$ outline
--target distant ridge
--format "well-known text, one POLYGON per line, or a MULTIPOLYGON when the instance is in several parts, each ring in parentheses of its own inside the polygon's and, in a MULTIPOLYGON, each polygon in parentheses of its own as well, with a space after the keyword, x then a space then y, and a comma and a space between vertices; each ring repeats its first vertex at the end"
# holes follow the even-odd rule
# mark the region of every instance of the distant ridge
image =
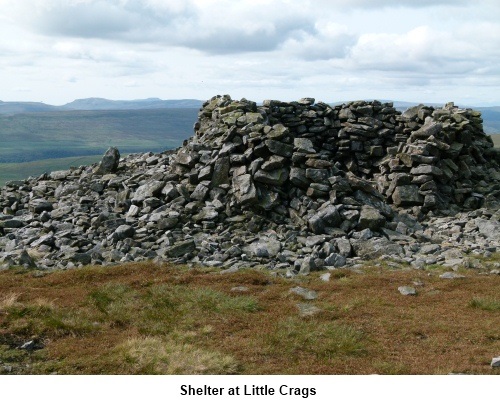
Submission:
POLYGON ((203 102, 201 100, 191 99, 164 100, 157 98, 153 98, 133 100, 110 100, 102 98, 86 98, 84 99, 79 99, 61 106, 56 106, 47 104, 40 102, 6 102, 0 101, 0 114, 14 114, 40 112, 67 111, 72 110, 86 110, 90 111, 99 110, 134 110, 151 109, 174 108, 200 108, 203 102))
POLYGON ((116 110, 139 109, 175 108, 200 108, 203 102, 201 100, 191 99, 168 100, 164 100, 157 98, 153 98, 134 100, 110 100, 102 98, 87 98, 85 99, 79 99, 64 105, 60 108, 74 110, 116 110))
POLYGON ((49 105, 39 102, 6 102, 0 101, 0 114, 16 114, 21 113, 40 112, 57 111, 61 108, 55 106, 49 105))
MULTIPOLYGON (((164 100, 157 98, 152 98, 132 100, 112 100, 101 98, 86 98, 75 100, 61 106, 56 106, 47 104, 40 102, 8 102, 0 101, 0 115, 11 115, 25 113, 70 111, 133 110, 165 109, 178 108, 193 108, 198 109, 202 107, 203 101, 196 99, 180 99, 164 100)), ((500 106, 485 107, 465 106, 459 106, 471 108, 481 112, 484 120, 484 131, 488 134, 500 134, 500 106)), ((419 102, 396 101, 392 101, 394 106, 398 110, 403 111, 410 107, 420 104, 419 102)), ((422 104, 436 106, 443 105, 444 103, 424 103, 422 104)), ((342 102, 328 103, 332 105, 342 104, 342 102)), ((388 102, 391 100, 378 100, 382 102, 388 102)))

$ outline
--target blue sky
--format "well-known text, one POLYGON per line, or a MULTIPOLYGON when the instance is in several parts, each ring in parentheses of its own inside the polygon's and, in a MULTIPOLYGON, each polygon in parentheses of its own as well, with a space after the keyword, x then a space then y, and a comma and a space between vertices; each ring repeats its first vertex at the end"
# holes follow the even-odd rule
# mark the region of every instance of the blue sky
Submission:
POLYGON ((207 99, 216 94, 229 94, 234 98, 295 100, 302 97, 312 97, 327 102, 363 99, 386 99, 443 103, 448 101, 475 106, 500 105, 500 0, 421 0, 417 1, 403 0, 231 0, 0 0, 0 101, 41 101, 53 104, 63 104, 77 98, 100 97, 115 99, 133 99, 155 97, 166 99, 189 98, 207 99))

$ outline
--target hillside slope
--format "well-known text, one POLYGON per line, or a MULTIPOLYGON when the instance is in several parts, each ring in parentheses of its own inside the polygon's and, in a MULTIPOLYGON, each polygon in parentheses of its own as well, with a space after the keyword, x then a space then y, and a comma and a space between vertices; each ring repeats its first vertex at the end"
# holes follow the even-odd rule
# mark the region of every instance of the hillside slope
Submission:
POLYGON ((42 112, 27 114, 19 114, 10 116, 0 115, 0 138, 2 142, 2 149, 0 155, 0 163, 26 162, 35 160, 101 154, 110 146, 115 146, 125 153, 144 151, 159 151, 180 146, 183 140, 191 136, 193 123, 196 119, 197 109, 192 108, 137 110, 117 111, 92 111, 42 112))

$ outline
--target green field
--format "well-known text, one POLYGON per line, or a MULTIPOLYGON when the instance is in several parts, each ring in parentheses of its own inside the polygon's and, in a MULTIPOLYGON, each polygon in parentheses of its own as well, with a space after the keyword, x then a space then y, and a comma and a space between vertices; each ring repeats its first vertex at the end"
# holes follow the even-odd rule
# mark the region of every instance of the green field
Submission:
POLYGON ((30 162, 40 160, 79 156, 102 155, 109 146, 116 146, 122 154, 135 152, 160 151, 180 146, 183 140, 193 135, 192 127, 197 117, 197 108, 177 108, 175 109, 131 110, 123 111, 81 111, 32 113, 0 116, 0 163, 30 162))
POLYGON ((58 170, 66 170, 73 166, 88 165, 100 161, 102 155, 93 155, 91 156, 86 156, 52 159, 47 159, 30 162, 14 163, 0 163, 0 187, 4 185, 6 181, 26 179, 31 176, 38 176, 44 173, 49 173, 58 170))
POLYGON ((500 146, 500 134, 493 134, 495 135, 491 135, 493 141, 496 148, 499 148, 500 146))
POLYGON ((500 107, 486 107, 482 108, 476 108, 481 112, 483 120, 483 125, 485 133, 490 134, 498 134, 500 130, 500 107))

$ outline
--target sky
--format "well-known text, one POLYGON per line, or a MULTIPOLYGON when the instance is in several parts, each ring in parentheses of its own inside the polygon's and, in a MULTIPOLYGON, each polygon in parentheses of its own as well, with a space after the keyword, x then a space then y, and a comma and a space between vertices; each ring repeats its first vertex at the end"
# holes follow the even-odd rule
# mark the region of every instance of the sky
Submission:
POLYGON ((143 0, 0 0, 0 101, 34 101, 60 105, 80 98, 95 97, 125 100, 155 97, 163 99, 207 99, 218 94, 229 94, 235 99, 245 98, 259 102, 268 99, 290 101, 308 97, 327 102, 373 99, 441 103, 452 101, 459 105, 483 106, 500 105, 500 0, 143 0))

